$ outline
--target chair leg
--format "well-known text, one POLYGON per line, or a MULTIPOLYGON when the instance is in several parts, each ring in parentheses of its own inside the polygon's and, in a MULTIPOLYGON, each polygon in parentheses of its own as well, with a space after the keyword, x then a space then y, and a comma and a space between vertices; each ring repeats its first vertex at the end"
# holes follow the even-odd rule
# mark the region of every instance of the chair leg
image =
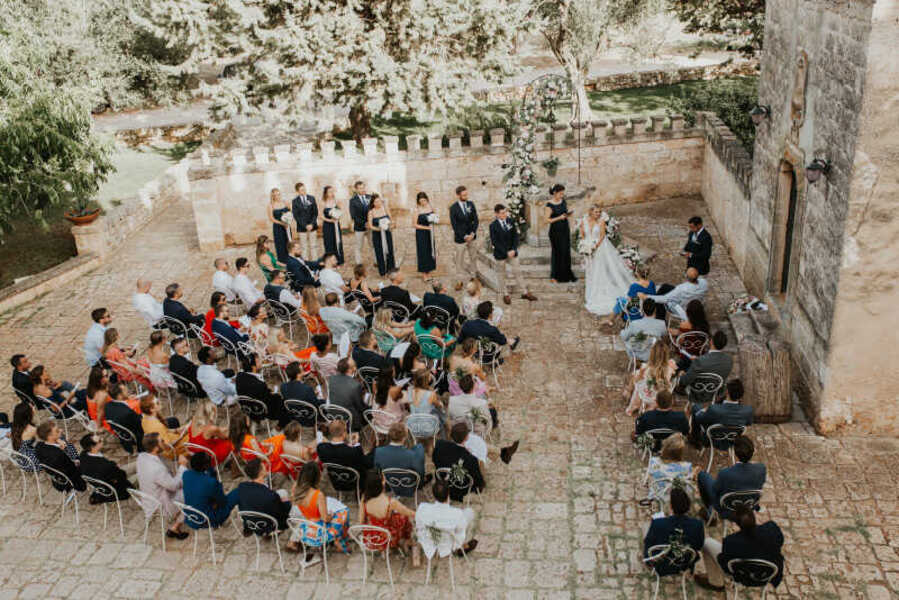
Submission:
MULTIPOLYGON (((216 557, 214 537, 212 531, 212 527, 208 527, 212 557, 213 566, 216 564, 216 557)), ((257 562, 258 560, 258 554, 257 556, 257 562)), ((257 564, 257 570, 258 568, 258 562, 257 564)))
POLYGON ((34 471, 35 485, 36 486, 39 500, 39 504, 42 506, 44 505, 42 495, 41 487, 37 471, 34 471))
POLYGON ((710 445, 709 450, 709 456, 710 456, 708 465, 706 471, 707 473, 711 473, 711 469, 713 462, 715 452, 714 447, 710 445))
MULTIPOLYGON (((165 521, 163 517, 161 509, 160 508, 159 515, 159 519, 161 530, 162 547, 164 552, 166 551, 166 540, 165 521)), ((194 547, 194 557, 196 552, 196 544, 194 547)))
POLYGON ((453 564, 452 553, 450 553, 449 558, 450 571, 451 581, 451 587, 452 591, 455 591, 454 573, 453 564))
POLYGON ((326 578, 326 584, 330 583, 328 566, 327 559, 327 545, 326 541, 323 541, 322 546, 322 554, 323 562, 326 578))
POLYGON ((686 586, 686 575, 687 571, 686 570, 682 572, 682 588, 683 596, 684 600, 688 600, 686 586))
POLYGON ((118 499, 116 499, 116 505, 118 516, 120 527, 120 534, 123 539, 124 537, 124 530, 122 514, 120 504, 118 499))
POLYGON ((104 506, 104 522, 103 526, 104 532, 107 528, 108 522, 108 503, 104 503, 103 508, 104 506))
POLYGON ((260 548, 259 535, 254 534, 253 536, 255 543, 257 552, 256 557, 255 570, 258 571, 259 569, 260 552, 260 548))
POLYGON ((362 584, 364 588, 367 578, 368 571, 367 556, 368 554, 365 547, 361 546, 361 551, 363 558, 363 575, 362 584))
POLYGON ((660 587, 660 577, 657 572, 654 571, 655 577, 655 584, 654 589, 653 600, 657 600, 660 587))
POLYGON ((280 543, 279 536, 276 530, 274 534, 274 539, 277 552, 279 560, 279 564, 282 574, 285 574, 282 555, 280 547, 280 543))
POLYGON ((431 559, 429 558, 427 562, 426 580, 425 585, 429 585, 430 578, 431 574, 431 559))
POLYGON ((80 525, 79 510, 78 499, 78 495, 76 491, 73 491, 74 511, 75 515, 75 519, 76 525, 80 525))
POLYGON ((395 594, 395 588, 393 579, 392 574, 392 570, 390 565, 389 556, 390 550, 388 546, 384 551, 391 587, 395 594))

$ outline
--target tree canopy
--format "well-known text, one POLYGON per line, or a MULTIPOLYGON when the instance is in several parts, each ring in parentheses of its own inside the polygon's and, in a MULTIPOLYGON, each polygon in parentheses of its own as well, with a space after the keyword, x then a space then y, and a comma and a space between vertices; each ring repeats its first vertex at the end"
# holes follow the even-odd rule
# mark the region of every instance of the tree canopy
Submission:
POLYGON ((763 46, 764 28, 765 0, 668 0, 671 8, 685 26, 685 31, 693 33, 725 34, 731 41, 732 48, 748 55, 756 55, 763 46))

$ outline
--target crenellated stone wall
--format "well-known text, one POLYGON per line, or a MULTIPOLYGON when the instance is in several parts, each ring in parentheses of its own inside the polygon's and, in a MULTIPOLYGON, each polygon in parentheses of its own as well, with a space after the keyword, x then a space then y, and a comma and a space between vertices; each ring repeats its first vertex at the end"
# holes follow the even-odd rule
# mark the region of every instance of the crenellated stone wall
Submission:
MULTIPOLYGON (((399 226, 404 226, 417 191, 427 192, 435 208, 444 215, 455 198, 453 191, 459 184, 467 186, 474 202, 485 217, 492 214, 492 205, 503 201, 502 165, 511 159, 508 149, 511 141, 502 128, 486 132, 474 131, 464 138, 461 134, 405 137, 406 150, 401 150, 399 137, 367 138, 358 146, 352 142, 321 141, 317 148, 310 143, 269 147, 243 148, 219 154, 201 148, 193 155, 189 174, 200 249, 216 249, 227 245, 250 243, 258 234, 271 231, 267 215, 269 191, 277 186, 287 200, 291 199, 295 182, 303 182, 308 192, 320 199, 324 185, 334 186, 338 200, 345 205, 355 181, 364 180, 368 190, 381 193, 399 226)), ((682 116, 593 121, 575 129, 561 124, 539 134, 538 161, 544 160, 552 154, 560 159, 559 173, 550 178, 538 164, 537 171, 547 188, 553 182, 576 183, 580 156, 582 183, 597 187, 590 200, 609 204, 639 202, 699 193, 703 158, 703 137, 699 128, 685 129, 682 116)), ((345 226, 349 224, 348 210, 344 210, 345 226)))

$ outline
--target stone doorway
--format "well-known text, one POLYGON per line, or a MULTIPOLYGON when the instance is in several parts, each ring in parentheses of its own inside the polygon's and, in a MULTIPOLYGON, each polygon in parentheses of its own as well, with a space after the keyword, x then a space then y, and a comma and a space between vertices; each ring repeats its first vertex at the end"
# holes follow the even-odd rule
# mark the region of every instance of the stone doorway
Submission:
POLYGON ((778 184, 775 214, 774 247, 771 269, 772 275, 769 289, 772 294, 785 298, 790 286, 791 264, 797 246, 796 242, 798 226, 799 193, 797 172, 793 163, 788 160, 783 160, 780 164, 778 178, 778 184))

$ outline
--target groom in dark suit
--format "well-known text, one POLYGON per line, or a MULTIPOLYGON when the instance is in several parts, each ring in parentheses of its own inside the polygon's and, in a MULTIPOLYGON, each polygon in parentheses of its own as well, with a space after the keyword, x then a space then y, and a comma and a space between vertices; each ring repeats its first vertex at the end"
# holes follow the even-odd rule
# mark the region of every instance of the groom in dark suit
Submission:
MULTIPOLYGON (((476 208, 473 203, 468 200, 468 192, 466 187, 461 185, 456 188, 457 201, 450 206, 450 219, 454 235, 454 241, 456 248, 454 259, 461 272, 467 272, 473 275, 476 271, 476 248, 475 243, 479 222, 476 208)), ((463 281, 458 281, 455 290, 462 290, 463 281)))
POLYGON ((697 269, 700 275, 707 275, 710 270, 710 259, 712 251, 713 241, 711 236, 704 228, 701 217, 695 216, 689 219, 688 224, 690 231, 688 238, 683 250, 682 255, 687 256, 687 268, 693 267, 697 269))
POLYGON ((500 291, 506 304, 511 304, 511 297, 507 284, 507 279, 511 276, 523 292, 521 298, 530 301, 537 301, 536 297, 532 295, 521 277, 518 248, 520 243, 520 236, 516 226, 509 217, 508 209, 503 204, 497 204, 494 209, 495 217, 489 228, 494 257, 497 262, 497 274, 499 281, 500 291))
POLYGON ((306 193, 304 184, 298 182, 295 186, 295 190, 297 195, 292 202, 292 211, 296 224, 298 234, 304 243, 304 255, 308 257, 313 257, 317 256, 316 241, 318 210, 315 197, 306 193))
POLYGON ((349 208, 351 219, 353 224, 355 247, 355 258, 356 264, 362 264, 362 249, 367 228, 367 223, 368 213, 370 209, 370 196, 365 193, 365 184, 361 181, 357 181, 354 185, 354 193, 349 202, 349 208))

